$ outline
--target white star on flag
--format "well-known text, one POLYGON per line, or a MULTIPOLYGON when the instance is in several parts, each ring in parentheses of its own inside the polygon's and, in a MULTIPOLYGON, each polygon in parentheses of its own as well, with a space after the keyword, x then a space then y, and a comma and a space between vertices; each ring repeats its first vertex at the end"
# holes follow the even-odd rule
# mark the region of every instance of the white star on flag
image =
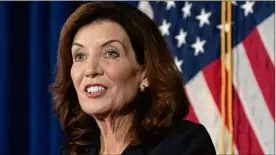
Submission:
POLYGON ((209 17, 213 14, 211 12, 207 12, 207 14, 203 8, 201 11, 201 14, 195 17, 197 18, 195 19, 199 20, 200 23, 199 26, 202 27, 204 26, 204 24, 210 25, 209 17))
POLYGON ((138 5, 138 8, 142 11, 150 18, 153 20, 154 18, 154 13, 152 8, 149 2, 147 1, 140 1, 138 5))
POLYGON ((196 38, 196 42, 190 46, 192 46, 193 49, 194 47, 195 53, 194 51, 194 56, 198 56, 200 52, 201 53, 204 53, 204 49, 203 46, 205 45, 206 41, 207 40, 202 40, 202 42, 199 37, 196 38))
POLYGON ((167 2, 166 0, 167 5, 166 6, 166 10, 170 10, 172 8, 170 7, 175 7, 175 2, 173 1, 168 0, 167 2))
POLYGON ((176 65, 179 71, 182 72, 181 65, 183 64, 183 60, 178 60, 178 59, 175 55, 174 62, 176 65))
POLYGON ((233 5, 237 5, 237 2, 235 0, 231 0, 231 2, 233 5))
POLYGON ((191 10, 192 4, 188 2, 185 2, 185 5, 182 9, 184 19, 190 16, 191 16, 191 10))
MULTIPOLYGON (((230 27, 228 23, 225 24, 225 29, 224 26, 221 25, 223 24, 217 25, 217 28, 221 30, 223 27, 224 29, 224 30, 227 34, 230 30, 230 27)), ((233 24, 232 22, 231 25, 233 24)))
POLYGON ((177 46, 178 48, 182 46, 181 45, 186 43, 186 40, 187 32, 186 32, 181 28, 178 35, 174 37, 176 38, 174 39, 177 39, 177 46))
POLYGON ((253 13, 253 7, 255 3, 256 2, 251 2, 247 1, 242 5, 241 6, 241 7, 244 11, 244 16, 248 16, 249 13, 253 13))
POLYGON ((166 20, 167 19, 163 19, 161 27, 160 25, 159 28, 163 36, 168 35, 170 35, 169 30, 169 29, 171 25, 172 24, 168 22, 168 24, 166 20))

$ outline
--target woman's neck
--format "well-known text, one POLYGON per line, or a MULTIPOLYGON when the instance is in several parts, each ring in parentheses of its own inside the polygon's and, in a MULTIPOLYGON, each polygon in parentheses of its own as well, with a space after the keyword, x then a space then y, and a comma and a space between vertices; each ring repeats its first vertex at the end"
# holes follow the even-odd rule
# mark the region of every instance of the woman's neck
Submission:
POLYGON ((96 119, 96 121, 98 125, 101 132, 101 145, 100 154, 121 154, 125 148, 126 148, 129 143, 129 141, 128 137, 133 120, 133 116, 131 115, 124 115, 126 116, 107 117, 103 119, 96 119))

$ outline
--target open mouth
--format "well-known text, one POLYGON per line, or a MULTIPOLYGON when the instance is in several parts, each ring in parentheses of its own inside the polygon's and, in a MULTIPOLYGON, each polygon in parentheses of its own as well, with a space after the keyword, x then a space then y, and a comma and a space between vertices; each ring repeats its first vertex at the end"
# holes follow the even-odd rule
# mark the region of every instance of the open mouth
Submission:
POLYGON ((85 88, 86 95, 89 97, 97 97, 102 95, 106 92, 107 88, 105 86, 99 85, 87 85, 85 88))

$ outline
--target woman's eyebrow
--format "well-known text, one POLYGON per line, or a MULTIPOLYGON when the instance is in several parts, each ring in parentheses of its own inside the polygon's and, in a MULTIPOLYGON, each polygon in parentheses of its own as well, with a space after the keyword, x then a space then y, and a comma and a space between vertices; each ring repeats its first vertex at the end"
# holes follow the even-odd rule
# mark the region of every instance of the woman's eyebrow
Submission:
POLYGON ((120 40, 114 39, 110 39, 112 40, 109 40, 102 44, 101 46, 104 47, 111 43, 116 42, 120 44, 123 48, 126 53, 128 50, 127 45, 125 44, 126 43, 120 40))
POLYGON ((123 47, 124 45, 120 40, 114 39, 110 39, 112 40, 109 40, 101 45, 103 47, 113 42, 116 42, 122 45, 123 47))
POLYGON ((84 46, 82 44, 75 42, 72 44, 71 52, 73 53, 73 50, 72 50, 74 46, 77 46, 83 48, 84 46))
POLYGON ((84 47, 82 44, 75 42, 71 45, 73 46, 76 45, 74 46, 84 47))
MULTIPOLYGON (((103 47, 104 47, 108 45, 109 44, 114 43, 112 42, 116 42, 120 44, 121 44, 121 45, 126 51, 126 47, 125 44, 121 41, 116 39, 112 39, 110 40, 109 40, 105 42, 100 46, 103 47)), ((75 46, 83 48, 84 47, 81 43, 75 42, 72 44, 72 48, 75 46)), ((72 52, 74 51, 72 50, 71 50, 72 52)))

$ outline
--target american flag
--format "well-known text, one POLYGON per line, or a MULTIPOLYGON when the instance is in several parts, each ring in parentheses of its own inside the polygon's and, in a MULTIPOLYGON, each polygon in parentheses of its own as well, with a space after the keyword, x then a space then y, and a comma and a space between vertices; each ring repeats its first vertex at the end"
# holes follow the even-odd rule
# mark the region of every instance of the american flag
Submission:
POLYGON ((166 40, 173 55, 178 68, 182 72, 185 83, 184 89, 186 90, 191 106, 190 113, 187 119, 196 122, 202 123, 208 131, 216 148, 218 154, 228 154, 232 152, 230 148, 231 144, 235 154, 274 154, 275 148, 275 85, 274 39, 275 35, 274 25, 275 11, 275 2, 251 1, 231 1, 232 18, 231 22, 223 26, 221 19, 222 11, 221 2, 204 2, 194 1, 188 2, 160 1, 154 2, 142 1, 138 3, 138 8, 146 13, 149 17, 155 21, 166 40), (226 62, 222 61, 221 54, 221 31, 223 30, 227 36, 230 25, 232 28, 232 50, 233 54, 232 69, 230 72, 228 62, 229 52, 226 53, 226 62), (226 81, 229 74, 232 78, 232 107, 228 109, 228 101, 227 98, 229 94, 228 87, 222 88, 222 68, 226 69, 226 81), (225 89, 225 117, 222 114, 222 89, 225 89), (233 143, 230 142, 230 136, 233 132, 233 143), (228 119, 232 118, 232 122, 230 125, 228 119), (231 124, 233 125, 233 131, 230 130, 231 124), (225 130, 223 130, 222 124, 225 124, 225 130), (222 144, 225 148, 223 152, 222 148, 222 144), (229 109, 233 111, 228 113, 229 109), (221 119, 225 118, 225 122, 221 119))

